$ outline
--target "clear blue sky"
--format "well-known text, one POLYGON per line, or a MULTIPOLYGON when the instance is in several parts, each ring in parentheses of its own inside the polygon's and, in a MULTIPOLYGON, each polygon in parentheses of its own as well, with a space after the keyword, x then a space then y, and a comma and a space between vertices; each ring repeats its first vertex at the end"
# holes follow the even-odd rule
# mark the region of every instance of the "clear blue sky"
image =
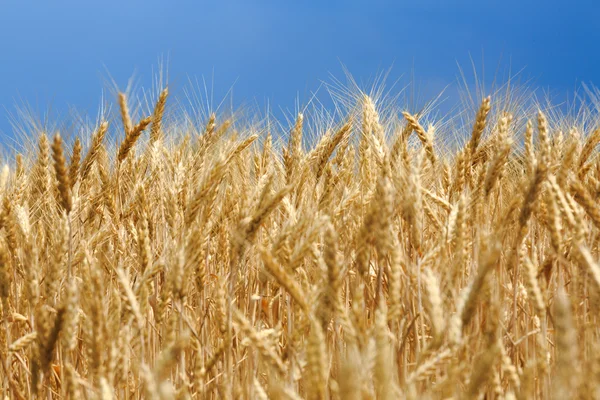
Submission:
POLYGON ((600 7, 593 1, 432 1, 324 1, 133 1, 62 1, 0 0, 0 134, 10 136, 12 129, 7 115, 24 102, 42 114, 50 107, 64 118, 71 107, 94 116, 109 75, 122 89, 135 71, 139 86, 150 87, 160 56, 169 57, 169 78, 175 91, 185 86, 189 77, 214 79, 216 97, 223 96, 234 82, 234 101, 266 103, 293 110, 296 98, 306 101, 322 80, 329 81, 330 73, 342 78, 342 62, 359 82, 367 82, 380 72, 393 66, 390 80, 410 74, 413 67, 424 96, 432 96, 447 84, 455 82, 458 74, 457 62, 471 72, 470 56, 476 60, 480 72, 484 58, 488 83, 493 77, 495 68, 520 70, 538 86, 551 88, 558 93, 570 92, 581 82, 600 83, 600 7))

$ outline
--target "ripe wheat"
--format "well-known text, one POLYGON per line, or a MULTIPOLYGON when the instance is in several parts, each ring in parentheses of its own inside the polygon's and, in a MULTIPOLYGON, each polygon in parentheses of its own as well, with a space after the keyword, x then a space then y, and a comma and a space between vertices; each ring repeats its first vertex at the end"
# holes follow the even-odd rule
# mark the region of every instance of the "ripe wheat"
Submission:
POLYGON ((362 94, 346 100, 346 114, 312 119, 311 111, 296 115, 287 140, 263 125, 212 114, 197 127, 198 117, 178 117, 164 88, 155 104, 139 121, 129 107, 133 97, 119 94, 120 115, 101 121, 86 134, 70 140, 60 133, 30 132, 37 145, 3 168, 0 183, 0 393, 1 399, 101 399, 272 398, 276 399, 515 398, 594 398, 600 390, 600 334, 597 328, 600 303, 600 206, 595 202, 600 192, 600 160, 595 152, 600 132, 594 121, 560 130, 566 124, 540 112, 507 113, 505 105, 487 96, 471 114, 474 122, 454 133, 451 124, 440 126, 423 111, 411 113, 362 94), (444 144, 444 136, 452 134, 459 139, 454 149, 444 144))

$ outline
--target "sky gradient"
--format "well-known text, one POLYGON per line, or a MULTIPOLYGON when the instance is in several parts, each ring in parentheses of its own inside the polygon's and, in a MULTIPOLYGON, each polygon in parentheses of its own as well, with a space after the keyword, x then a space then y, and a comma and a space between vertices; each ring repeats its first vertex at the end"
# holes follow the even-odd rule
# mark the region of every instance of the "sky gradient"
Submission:
POLYGON ((197 77, 214 83, 215 99, 223 97, 232 86, 235 104, 254 103, 264 108, 268 101, 274 109, 293 110, 297 99, 304 104, 323 81, 331 81, 331 75, 343 79, 342 63, 358 82, 368 83, 379 73, 391 68, 390 81, 413 74, 423 97, 433 96, 449 84, 456 84, 460 65, 472 76, 471 57, 480 76, 485 70, 484 82, 491 83, 497 69, 506 77, 507 71, 519 72, 536 87, 549 88, 560 95, 574 90, 580 83, 600 83, 600 32, 595 25, 600 19, 600 7, 593 2, 459 1, 251 1, 72 1, 0 1, 0 135, 7 139, 12 133, 9 115, 25 103, 40 115, 52 108, 54 118, 67 118, 72 107, 85 114, 96 115, 103 89, 112 78, 120 88, 125 88, 130 77, 135 74, 138 86, 149 88, 161 57, 168 61, 170 83, 176 93, 197 77))

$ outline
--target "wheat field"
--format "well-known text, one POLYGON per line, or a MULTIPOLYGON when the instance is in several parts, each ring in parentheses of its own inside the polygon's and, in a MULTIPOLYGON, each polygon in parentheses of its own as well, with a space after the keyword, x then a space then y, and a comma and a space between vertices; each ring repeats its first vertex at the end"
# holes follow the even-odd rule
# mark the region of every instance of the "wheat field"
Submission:
POLYGON ((589 114, 572 118, 537 107, 519 107, 493 94, 460 113, 463 124, 439 123, 427 109, 411 114, 373 94, 348 93, 337 113, 300 113, 281 136, 264 123, 232 115, 178 116, 165 88, 147 108, 134 96, 119 93, 113 112, 72 137, 39 128, 28 132, 29 146, 5 165, 0 174, 0 394, 3 399, 485 399, 600 398, 600 348, 598 314, 600 303, 600 204, 600 158, 594 149, 600 142, 600 128, 589 114))

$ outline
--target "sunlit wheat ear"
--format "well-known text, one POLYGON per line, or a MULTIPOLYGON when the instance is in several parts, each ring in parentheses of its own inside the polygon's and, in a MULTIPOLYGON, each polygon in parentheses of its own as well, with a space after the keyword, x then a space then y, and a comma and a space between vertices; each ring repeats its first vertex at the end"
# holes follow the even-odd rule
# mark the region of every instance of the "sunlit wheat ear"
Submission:
POLYGON ((366 189, 369 188, 373 184, 374 176, 373 166, 374 162, 373 158, 373 142, 372 138, 373 132, 373 125, 375 118, 376 111, 373 103, 369 97, 364 95, 362 105, 362 125, 358 147, 358 153, 359 157, 358 162, 360 176, 366 189))
POLYGON ((547 181, 547 188, 546 193, 549 225, 550 238, 552 246, 557 253, 560 251, 563 239, 562 236, 562 220, 558 206, 554 191, 552 189, 552 185, 547 181))
POLYGON ((265 250, 261 250, 261 254, 264 265, 269 274, 276 280, 278 284, 282 286, 299 305, 302 310, 307 311, 308 307, 307 297, 302 289, 299 285, 296 280, 275 261, 270 253, 265 250))
POLYGON ((123 125, 126 136, 132 131, 133 125, 131 119, 127 102, 127 97, 125 93, 119 93, 118 98, 119 105, 121 114, 121 118, 123 125))
POLYGON ((338 245, 337 243, 338 237, 332 224, 328 223, 325 227, 324 242, 323 259, 327 269, 327 284, 324 290, 322 303, 323 309, 319 310, 321 316, 322 329, 326 331, 330 318, 340 311, 341 305, 340 299, 343 280, 342 269, 338 252, 338 245))
POLYGON ((481 138, 486 126, 486 120, 489 113, 491 109, 491 97, 487 96, 482 102, 476 116, 472 131, 471 138, 468 144, 469 152, 469 158, 472 158, 480 142, 481 138))
POLYGON ((117 159, 120 162, 124 161, 127 156, 141 135, 142 133, 151 122, 153 117, 148 117, 143 119, 136 125, 130 128, 127 133, 118 150, 117 159))
POLYGON ((65 159, 63 153, 63 149, 62 140, 59 134, 56 134, 52 146, 52 154, 54 161, 54 165, 60 198, 60 203, 67 214, 71 211, 72 204, 71 193, 71 185, 65 159))
POLYGON ((317 183, 322 175, 326 164, 338 145, 343 141, 346 140, 350 133, 352 125, 352 121, 351 120, 345 124, 333 135, 325 140, 324 144, 320 147, 317 145, 314 156, 316 168, 316 174, 315 176, 317 183))
POLYGON ((363 100, 362 98, 363 106, 363 133, 368 137, 374 137, 378 143, 383 144, 385 140, 384 132, 383 127, 380 122, 380 117, 376 107, 375 103, 371 97, 367 95, 363 95, 363 100))
POLYGON ((570 174, 573 170, 576 162, 576 158, 578 153, 578 143, 571 135, 566 141, 564 151, 564 156, 563 156, 557 174, 556 172, 557 180, 558 184, 563 187, 567 184, 567 180, 570 174))
MULTIPOLYGON (((449 200, 454 200, 463 190, 465 182, 465 169, 467 161, 466 158, 466 151, 462 150, 455 155, 454 160, 454 166, 452 170, 452 184, 447 186, 448 196, 449 200)), ((450 176, 446 177, 448 184, 450 183, 450 176)), ((448 170, 448 176, 450 171, 448 170)))
MULTIPOLYGON (((36 202, 40 203, 39 208, 43 207, 48 200, 47 193, 50 187, 51 180, 50 169, 50 146, 47 134, 43 133, 39 137, 38 142, 37 157, 31 174, 32 188, 32 197, 34 196, 36 202)), ((37 213, 39 217, 39 212, 37 213)))
POLYGON ((474 163, 474 158, 486 126, 486 120, 491 109, 491 97, 489 96, 484 98, 477 112, 473 126, 470 139, 465 146, 465 151, 466 159, 464 165, 465 170, 464 171, 465 179, 471 186, 472 167, 474 163))
POLYGON ((92 141, 87 153, 82 162, 81 167, 81 179, 84 180, 90 172, 92 166, 96 160, 100 151, 103 142, 106 134, 108 130, 108 122, 102 122, 94 133, 92 137, 92 141))
POLYGON ((549 160, 550 152, 550 145, 548 122, 547 118, 543 112, 539 111, 537 117, 538 127, 539 150, 540 158, 540 162, 548 164, 549 160))
POLYGON ((416 118, 407 112, 403 112, 402 114, 411 126, 416 133, 424 148, 429 159, 434 166, 436 163, 437 159, 433 145, 433 141, 429 134, 425 130, 419 123, 416 118))
POLYGON ((9 352, 18 352, 26 349, 33 343, 37 340, 37 332, 34 331, 23 336, 14 341, 9 347, 9 352))
POLYGON ((513 141, 509 134, 509 125, 512 119, 512 116, 508 115, 501 118, 498 127, 498 138, 497 136, 498 146, 497 152, 492 162, 488 167, 487 173, 484 184, 486 198, 488 196, 502 173, 510 152, 513 141))
POLYGON ((537 276, 537 268, 530 258, 525 253, 524 249, 522 247, 521 254, 521 258, 523 261, 525 269, 525 282, 530 300, 538 317, 543 318, 545 314, 545 303, 544 298, 537 276))
POLYGON ((578 168, 580 173, 584 170, 585 164, 593 152, 596 147, 600 142, 600 128, 596 128, 591 134, 589 134, 581 151, 579 156, 578 163, 578 168))
POLYGON ((583 207, 587 214, 590 218, 597 228, 600 228, 600 207, 598 206, 596 201, 589 192, 580 181, 574 180, 571 186, 575 194, 575 200, 583 207))
MULTIPOLYGON (((533 212, 534 203, 536 203, 540 194, 544 182, 547 178, 547 173, 548 169, 547 165, 547 161, 545 161, 545 148, 546 146, 545 141, 547 140, 544 136, 540 136, 541 155, 540 157, 541 161, 537 164, 532 181, 530 182, 522 204, 519 216, 519 230, 517 238, 517 241, 520 241, 526 233, 527 229, 527 224, 533 212)), ((521 243, 516 243, 517 247, 521 243)))
POLYGON ((168 87, 160 93, 159 98, 155 106, 154 111, 152 116, 150 138, 151 142, 154 142, 162 138, 164 134, 162 129, 166 103, 169 92, 168 87))
POLYGON ((302 113, 298 113, 295 124, 290 132, 288 146, 283 153, 283 160, 286 171, 287 181, 289 184, 291 181, 291 177, 298 171, 300 161, 303 155, 302 145, 303 131, 303 125, 304 117, 302 113))
POLYGON ((81 159, 82 147, 81 142, 78 137, 76 139, 73 148, 71 157, 71 161, 69 167, 69 178, 71 189, 75 186, 78 180, 79 176, 79 171, 81 159))

